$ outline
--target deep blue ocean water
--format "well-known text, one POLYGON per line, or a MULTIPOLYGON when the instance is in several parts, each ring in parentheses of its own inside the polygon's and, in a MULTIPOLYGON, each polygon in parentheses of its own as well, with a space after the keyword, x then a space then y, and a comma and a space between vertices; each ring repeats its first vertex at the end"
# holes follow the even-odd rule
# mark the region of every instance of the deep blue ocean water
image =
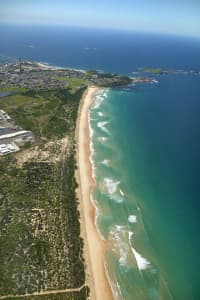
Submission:
POLYGON ((106 30, 70 28, 58 27, 46 27, 36 26, 32 27, 29 25, 24 26, 14 25, 6 25, 0 24, 0 34, 1 38, 0 49, 1 54, 8 56, 20 57, 24 60, 29 59, 42 61, 57 65, 86 69, 98 69, 106 71, 128 74, 140 67, 160 67, 189 69, 198 67, 200 63, 198 60, 200 47, 199 40, 188 38, 156 35, 140 33, 134 33, 122 31, 110 31, 106 30))
MULTIPOLYGON (((200 187, 199 182, 200 174, 200 75, 186 74, 156 76, 158 84, 142 84, 124 89, 115 89, 97 94, 90 112, 90 124, 93 131, 93 157, 96 180, 97 184, 93 194, 98 213, 97 224, 103 237, 109 240, 110 248, 106 256, 107 271, 111 279, 113 289, 116 294, 116 298, 129 300, 140 299, 175 299, 179 300, 200 299, 199 274, 199 260, 200 246, 199 231, 200 187)), ((0 54, 45 62, 56 65, 82 69, 96 69, 130 75, 140 67, 161 67, 169 69, 200 70, 200 40, 188 38, 137 33, 55 27, 26 27, 1 25, 0 30, 1 39, 0 54)))

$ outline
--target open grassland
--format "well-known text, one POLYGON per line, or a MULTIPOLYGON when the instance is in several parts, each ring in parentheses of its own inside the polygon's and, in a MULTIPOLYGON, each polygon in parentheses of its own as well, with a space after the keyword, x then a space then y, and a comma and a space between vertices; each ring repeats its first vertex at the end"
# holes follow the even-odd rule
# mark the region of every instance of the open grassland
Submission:
POLYGON ((85 86, 86 84, 85 80, 81 78, 74 78, 62 77, 60 76, 55 78, 58 80, 64 81, 68 84, 66 85, 72 89, 74 89, 78 87, 79 88, 81 86, 85 86))
POLYGON ((70 89, 63 89, 63 90, 40 92, 29 91, 8 96, 0 99, 0 107, 6 111, 15 121, 20 126, 27 130, 31 130, 38 138, 45 139, 56 139, 61 138, 70 133, 70 131, 72 135, 75 127, 76 116, 77 112, 76 110, 78 105, 77 101, 81 97, 83 89, 79 89, 73 93, 69 93, 70 89))
MULTIPOLYGON (((36 138, 35 144, 23 148, 20 152, 8 156, 0 157, 0 296, 9 295, 21 295, 56 290, 76 289, 78 291, 61 294, 45 295, 26 297, 32 300, 48 299, 50 300, 67 299, 87 300, 89 289, 85 286, 85 272, 83 254, 83 241, 80 236, 79 212, 77 208, 78 202, 75 191, 77 186, 74 174, 76 167, 74 138, 78 107, 84 88, 77 88, 76 90, 66 89, 44 92, 27 91, 0 98, 0 108, 9 113, 17 125, 33 132, 36 138), (78 289, 84 286, 80 291, 78 289)), ((13 299, 22 299, 18 297, 13 299)))

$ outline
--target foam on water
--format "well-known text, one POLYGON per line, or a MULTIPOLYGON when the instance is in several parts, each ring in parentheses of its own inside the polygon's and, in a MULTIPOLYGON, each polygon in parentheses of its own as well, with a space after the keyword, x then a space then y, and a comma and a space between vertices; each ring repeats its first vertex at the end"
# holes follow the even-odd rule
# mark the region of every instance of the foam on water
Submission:
POLYGON ((153 83, 159 84, 157 83, 159 83, 158 80, 153 79, 152 82, 153 83))
POLYGON ((94 131, 91 125, 91 122, 89 122, 93 119, 91 117, 91 113, 89 110, 88 115, 88 120, 89 130, 90 140, 92 140, 92 138, 94 135, 94 131))
POLYGON ((108 139, 109 138, 103 137, 98 137, 98 141, 102 142, 106 142, 108 139))
MULTIPOLYGON (((131 243, 131 238, 134 232, 129 232, 129 226, 127 222, 127 226, 117 225, 114 228, 114 230, 110 231, 112 241, 118 258, 118 262, 123 271, 121 272, 128 272, 132 268, 137 268, 140 272, 148 268, 151 263, 139 253, 134 248, 131 243)), ((92 108, 89 114, 88 123, 89 121, 90 135, 90 159, 92 167, 92 175, 94 179, 96 178, 95 169, 96 162, 95 164, 96 155, 98 156, 96 145, 94 139, 95 133, 91 126, 92 125, 91 121, 95 123, 100 130, 108 135, 110 140, 110 132, 107 128, 108 121, 103 119, 103 113, 100 111, 94 113, 97 119, 93 115, 92 108), (91 115, 93 116, 93 120, 91 119, 91 115)), ((103 182, 101 182, 100 187, 106 197, 117 204, 122 205, 125 199, 125 195, 123 190, 120 185, 121 185, 120 181, 114 178, 108 176, 103 178, 103 182)), ((100 230, 98 221, 101 222, 101 218, 99 219, 102 213, 100 208, 98 206, 98 201, 101 199, 94 200, 91 193, 91 200, 95 208, 95 224, 98 232, 102 240, 106 240, 105 239, 100 230)), ((121 292, 120 282, 111 282, 107 272, 107 276, 111 286, 115 299, 123 299, 121 292)), ((107 94, 101 93, 95 97, 95 109, 99 107, 105 99, 107 94)), ((137 222, 137 215, 127 215, 127 221, 133 224, 137 222)), ((101 136, 97 137, 96 140, 101 143, 108 141, 108 137, 101 133, 101 136)), ((111 161, 109 159, 105 159, 99 162, 108 167, 111 161)))
POLYGON ((121 266, 126 266, 127 264, 127 256, 126 251, 123 251, 120 247, 120 257, 119 262, 121 266))
POLYGON ((108 90, 102 90, 95 95, 95 99, 93 107, 93 109, 98 109, 102 102, 108 97, 107 92, 108 94, 108 90))
POLYGON ((144 270, 148 268, 150 264, 150 262, 140 254, 132 247, 132 250, 136 260, 138 267, 139 270, 144 270))
POLYGON ((122 203, 124 201, 123 197, 119 196, 121 195, 115 194, 113 194, 109 196, 109 198, 117 203, 122 203))
POLYGON ((114 180, 110 178, 104 178, 103 183, 103 192, 107 194, 108 194, 109 198, 110 199, 117 203, 122 203, 124 200, 124 198, 121 192, 121 189, 119 189, 120 181, 114 180))
MULTIPOLYGON (((128 272, 132 267, 136 267, 140 272, 148 268, 151 263, 133 248, 130 240, 133 233, 128 231, 129 225, 127 224, 126 226, 118 225, 114 226, 114 230, 110 231, 112 241, 116 252, 118 256, 118 262, 124 272, 128 272)), ((88 119, 90 131, 90 159, 92 167, 92 175, 94 179, 96 178, 95 169, 95 165, 96 154, 98 157, 98 153, 95 153, 95 149, 97 151, 96 145, 94 139, 94 131, 91 127, 93 121, 97 126, 103 133, 95 139, 101 143, 108 141, 108 137, 106 135, 109 135, 110 140, 110 132, 107 128, 108 121, 103 119, 103 114, 99 108, 108 94, 101 91, 95 98, 95 103, 94 107, 90 110, 89 119, 88 119), (95 118, 93 114, 93 109, 98 109, 98 111, 94 112, 95 118), (92 116, 94 120, 91 119, 91 114, 92 116), (106 134, 105 136, 102 135, 106 134)), ((120 181, 114 178, 108 176, 103 178, 103 181, 100 185, 100 189, 102 189, 103 193, 109 199, 119 205, 124 202, 125 196, 124 192, 120 185, 120 181)), ((96 227, 101 239, 105 240, 105 239, 100 230, 98 221, 100 216, 102 212, 98 207, 98 203, 99 199, 95 202, 91 193, 91 200, 95 208, 95 223, 96 227)), ((123 299, 120 289, 120 282, 112 282, 107 274, 108 279, 112 288, 113 293, 116 299, 123 299)), ((127 215, 128 222, 133 224, 137 222, 137 215, 127 215)), ((105 166, 110 166, 110 159, 103 159, 100 163, 105 166)))
POLYGON ((124 192, 120 189, 119 191, 122 197, 123 195, 124 197, 124 192))
POLYGON ((100 214, 100 209, 97 204, 93 197, 92 193, 91 191, 90 197, 90 201, 91 201, 93 206, 95 210, 95 226, 97 231, 99 235, 102 240, 105 240, 104 236, 102 235, 98 225, 97 222, 98 224, 98 217, 99 217, 101 213, 100 214))
POLYGON ((103 159, 105 160, 101 161, 101 165, 102 164, 106 166, 110 166, 110 160, 103 159))
POLYGON ((127 255, 128 251, 128 247, 127 243, 126 243, 120 238, 120 234, 123 230, 121 226, 116 227, 116 229, 114 235, 115 240, 117 243, 117 244, 119 251, 120 256, 119 260, 119 264, 122 266, 128 266, 128 257, 127 255))
POLYGON ((104 116, 102 112, 98 111, 98 115, 99 117, 103 117, 104 116))
POLYGON ((136 223, 137 221, 137 216, 133 215, 131 215, 128 217, 128 221, 131 223, 136 223))
POLYGON ((120 285, 117 280, 116 282, 111 281, 111 279, 108 273, 108 266, 106 262, 104 262, 104 267, 106 275, 107 278, 111 288, 112 292, 113 295, 115 300, 124 300, 122 296, 121 291, 120 285))
POLYGON ((137 264, 139 270, 142 271, 146 269, 150 266, 150 262, 134 249, 131 244, 131 237, 133 236, 133 232, 129 232, 129 243, 131 246, 132 253, 133 253, 136 260, 137 264))
POLYGON ((104 178, 104 184, 109 194, 113 194, 117 192, 118 187, 120 183, 120 181, 114 181, 113 179, 109 178, 104 178))
POLYGON ((105 127, 108 123, 108 121, 101 121, 97 123, 97 126, 104 132, 109 135, 110 134, 109 130, 105 127))
POLYGON ((96 176, 95 169, 95 167, 91 154, 89 160, 90 158, 90 162, 92 167, 92 177, 95 181, 96 176))
POLYGON ((94 131, 91 126, 91 117, 90 119, 91 115, 89 111, 88 116, 88 120, 89 130, 90 142, 89 146, 90 144, 90 154, 89 158, 92 168, 92 176, 95 181, 96 176, 95 171, 95 165, 93 159, 93 157, 95 153, 95 151, 93 143, 93 139, 94 131))
POLYGON ((95 100, 93 107, 93 109, 98 109, 100 105, 104 99, 105 98, 100 95, 96 95, 95 100))

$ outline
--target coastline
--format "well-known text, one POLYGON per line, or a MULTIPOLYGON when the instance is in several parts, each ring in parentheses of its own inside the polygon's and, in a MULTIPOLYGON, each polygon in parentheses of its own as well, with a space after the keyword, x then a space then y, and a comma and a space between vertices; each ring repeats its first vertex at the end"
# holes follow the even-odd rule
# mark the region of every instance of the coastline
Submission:
POLYGON ((103 88, 93 87, 89 87, 84 94, 80 104, 78 116, 76 133, 77 149, 77 158, 78 168, 77 177, 79 185, 78 194, 80 201, 80 211, 81 235, 84 240, 84 254, 86 265, 86 282, 90 289, 90 300, 110 300, 114 299, 104 266, 104 256, 106 248, 106 242, 101 239, 95 224, 95 208, 92 203, 91 198, 91 192, 94 186, 94 181, 92 177, 92 168, 90 160, 90 142, 88 118, 88 112, 93 96, 103 88))
POLYGON ((46 70, 68 70, 75 71, 79 72, 86 73, 86 70, 79 69, 68 67, 63 67, 51 65, 47 63, 43 62, 37 62, 37 65, 43 69, 46 70))

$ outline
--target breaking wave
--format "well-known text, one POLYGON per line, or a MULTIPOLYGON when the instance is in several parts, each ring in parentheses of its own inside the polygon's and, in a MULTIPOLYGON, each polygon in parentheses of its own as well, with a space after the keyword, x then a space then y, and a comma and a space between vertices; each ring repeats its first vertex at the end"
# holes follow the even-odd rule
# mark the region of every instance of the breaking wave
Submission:
POLYGON ((101 160, 101 164, 105 165, 106 166, 110 166, 110 160, 106 160, 106 159, 102 161, 101 160))
POLYGON ((90 144, 89 142, 90 150, 90 155, 89 157, 92 168, 92 176, 95 181, 96 176, 95 171, 95 165, 93 159, 95 152, 93 141, 94 131, 91 126, 91 116, 89 111, 88 116, 88 122, 89 130, 90 144))
POLYGON ((109 130, 105 127, 108 123, 108 121, 101 121, 97 123, 97 126, 104 132, 109 135, 110 135, 110 134, 109 130))
MULTIPOLYGON (((101 185, 103 193, 108 195, 109 199, 110 199, 117 203, 122 203, 124 201, 124 197, 122 195, 120 187, 119 189, 120 181, 116 181, 110 178, 104 178, 103 183, 101 185)), ((105 160, 104 163, 105 165, 105 160)), ((107 164, 107 161, 106 162, 107 164)))
POLYGON ((133 215, 131 215, 128 217, 128 221, 131 223, 136 223, 137 221, 137 216, 133 215))
MULTIPOLYGON (((146 242, 147 233, 143 221, 143 216, 136 197, 134 197, 134 191, 129 190, 126 171, 121 162, 121 156, 123 154, 115 143, 116 133, 113 129, 112 123, 115 118, 112 114, 113 112, 110 108, 109 101, 104 101, 107 97, 108 91, 100 91, 94 98, 93 104, 90 110, 88 121, 90 130, 90 158, 92 169, 92 175, 95 181, 96 185, 91 195, 91 199, 95 207, 95 224, 101 239, 108 240, 108 251, 106 254, 104 267, 114 295, 116 299, 127 299, 124 295, 125 287, 129 292, 135 289, 131 287, 132 276, 141 282, 145 294, 150 294, 158 277, 158 271, 149 246, 146 242), (126 277, 129 276, 127 285, 123 285, 126 277), (141 243, 144 236, 144 244, 141 243)), ((156 286, 154 294, 156 296, 156 286)), ((150 296, 149 299, 155 299, 150 296)))
POLYGON ((113 194, 117 192, 118 187, 120 183, 120 181, 114 181, 113 179, 109 178, 104 178, 104 184, 109 194, 113 194))
POLYGON ((99 111, 98 114, 99 117, 103 117, 104 116, 102 112, 99 111))
POLYGON ((95 95, 95 100, 93 105, 93 109, 98 109, 101 104, 108 96, 108 90, 102 90, 95 95))
POLYGON ((131 246, 132 253, 134 254, 135 259, 137 263, 138 269, 141 271, 146 269, 150 266, 150 262, 134 249, 131 244, 131 239, 133 235, 133 232, 129 232, 129 243, 131 246))

